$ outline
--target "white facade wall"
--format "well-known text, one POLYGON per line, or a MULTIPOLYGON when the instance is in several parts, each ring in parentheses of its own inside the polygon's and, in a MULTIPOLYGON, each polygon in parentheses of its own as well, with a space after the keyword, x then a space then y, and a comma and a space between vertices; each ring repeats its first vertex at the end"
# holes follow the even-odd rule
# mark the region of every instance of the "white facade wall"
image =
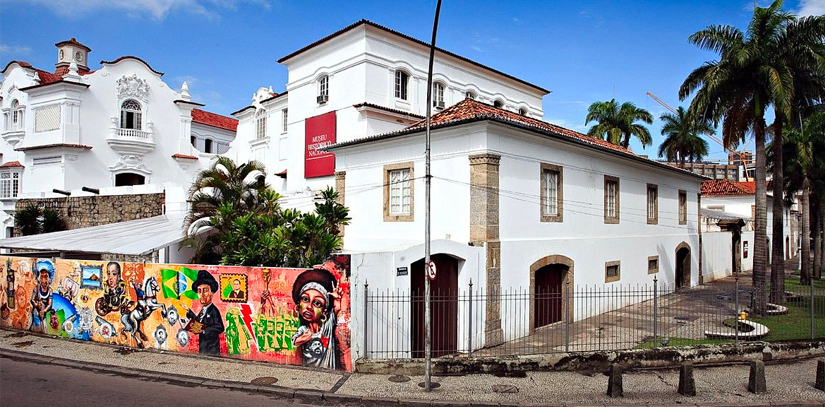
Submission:
MULTIPOLYGON (((704 196, 702 199, 702 208, 721 210, 728 213, 739 215, 746 223, 742 230, 753 232, 752 205, 755 205, 755 195, 739 195, 735 196, 704 196)), ((783 254, 787 252, 786 260, 795 256, 798 254, 791 251, 791 247, 796 247, 790 242, 798 240, 799 231, 791 232, 791 208, 785 208, 783 215, 783 254)), ((767 223, 766 228, 769 241, 773 239, 773 196, 768 196, 766 200, 767 206, 767 223)), ((772 255, 772 249, 769 245, 768 250, 770 260, 772 255)), ((706 227, 709 230, 719 230, 711 225, 706 227)), ((751 241, 751 251, 753 244, 751 241)))
MULTIPOLYGON (((341 142, 399 130, 419 120, 426 114, 428 47, 367 24, 356 27, 282 62, 288 69, 287 95, 262 103, 263 98, 256 94, 251 107, 236 113, 239 123, 236 141, 227 155, 239 161, 258 158, 266 165, 269 181, 284 197, 287 206, 305 206, 315 191, 334 185, 334 176, 304 179, 305 119, 336 111, 336 141, 341 142), (408 97, 406 101, 395 97, 395 73, 399 69, 409 74, 408 97), (266 111, 269 140, 265 142, 256 140, 256 115, 261 108, 266 111), (321 105, 317 101, 319 80, 323 75, 329 77, 329 100, 321 105), (279 136, 283 108, 288 108, 289 116, 288 134, 279 136), (364 103, 397 110, 402 113, 353 107, 364 103), (285 169, 289 175, 285 181, 272 175, 285 169), (276 132, 270 133, 273 124, 279 124, 276 132)), ((473 92, 480 101, 491 104, 497 100, 503 102, 506 109, 516 112, 524 108, 530 117, 542 118, 542 98, 545 92, 513 79, 438 51, 434 67, 434 80, 445 84, 445 107, 463 100, 467 91, 473 92)))
MULTIPOLYGON (((710 232, 702 234, 703 244, 703 271, 704 281, 708 282, 727 277, 732 275, 732 232, 710 232)), ((754 232, 742 232, 740 248, 742 271, 751 271, 753 268, 753 253, 754 232), (748 250, 748 256, 744 258, 744 250, 745 242, 747 242, 748 250)))
MULTIPOLYGON (((0 89, 3 113, 0 148, 4 164, 16 160, 24 165, 18 198, 34 198, 58 196, 53 189, 69 191, 87 187, 105 189, 115 186, 115 178, 118 174, 129 173, 143 176, 146 185, 159 185, 168 183, 188 189, 197 172, 209 164, 215 154, 203 154, 192 143, 192 138, 202 150, 206 139, 212 140, 215 152, 226 149, 234 136, 234 131, 192 121, 192 109, 201 105, 189 102, 188 92, 171 89, 162 79, 161 75, 137 58, 124 57, 83 75, 71 70, 61 81, 41 85, 34 78, 38 71, 13 63, 9 65, 0 89), (128 100, 134 100, 140 104, 140 132, 121 131, 121 105, 128 100), (13 99, 25 106, 23 130, 18 130, 8 119, 13 99), (36 122, 47 117, 55 117, 53 125, 36 127, 36 122), (199 159, 174 159, 175 153, 199 159), (42 115, 44 111, 57 114, 42 115)), ((15 199, 3 199, 3 210, 0 219, 7 227, 12 225, 15 199)), ((129 189, 121 187, 120 191, 127 194, 129 189)))

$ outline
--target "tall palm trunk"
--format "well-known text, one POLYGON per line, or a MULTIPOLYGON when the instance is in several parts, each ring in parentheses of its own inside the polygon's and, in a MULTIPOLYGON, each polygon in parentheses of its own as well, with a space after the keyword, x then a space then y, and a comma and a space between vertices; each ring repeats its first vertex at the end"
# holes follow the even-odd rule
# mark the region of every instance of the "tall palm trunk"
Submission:
POLYGON ((802 285, 807 285, 811 284, 811 269, 812 267, 810 255, 811 242, 810 221, 810 181, 806 175, 802 185, 802 201, 801 205, 802 219, 801 248, 801 277, 800 281, 802 285))
POLYGON ((781 304, 785 302, 784 270, 784 203, 783 194, 784 190, 783 157, 783 142, 781 112, 776 112, 777 116, 773 124, 773 175, 772 184, 773 188, 772 245, 771 281, 770 299, 772 303, 781 304))
POLYGON ((817 206, 818 210, 816 213, 816 225, 814 239, 814 268, 813 268, 815 279, 822 279, 823 263, 823 242, 823 231, 825 231, 825 207, 820 200, 817 206))
POLYGON ((767 307, 766 286, 766 276, 767 256, 768 252, 766 226, 767 221, 766 182, 765 124, 764 115, 764 110, 757 100, 757 111, 754 130, 756 161, 755 172, 755 207, 756 217, 755 221, 753 273, 752 279, 754 314, 758 316, 765 316, 767 307))

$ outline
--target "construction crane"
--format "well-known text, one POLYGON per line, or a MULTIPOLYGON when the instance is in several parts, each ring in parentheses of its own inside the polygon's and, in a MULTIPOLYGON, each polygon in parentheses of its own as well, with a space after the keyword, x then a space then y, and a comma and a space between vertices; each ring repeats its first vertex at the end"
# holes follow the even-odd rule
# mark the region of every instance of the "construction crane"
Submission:
MULTIPOLYGON (((747 156, 752 156, 747 150, 751 140, 740 150, 738 151, 731 150, 725 146, 724 142, 712 134, 707 135, 722 147, 728 154, 728 163, 730 163, 731 154, 734 154, 738 161, 742 162, 745 167, 745 175, 746 179, 749 179, 747 169, 748 165, 755 160, 748 158, 744 158, 747 156)), ((672 107, 663 101, 655 95, 648 91, 646 95, 677 116, 678 112, 672 107)), ((704 160, 707 161, 725 161, 723 160, 704 160)))

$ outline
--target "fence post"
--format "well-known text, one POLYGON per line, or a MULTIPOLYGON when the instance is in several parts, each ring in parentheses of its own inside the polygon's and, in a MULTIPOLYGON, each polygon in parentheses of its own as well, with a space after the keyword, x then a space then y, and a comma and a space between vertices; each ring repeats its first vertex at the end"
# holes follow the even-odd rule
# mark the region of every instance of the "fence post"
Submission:
POLYGON ((739 317, 740 313, 739 304, 739 279, 738 274, 735 278, 735 344, 739 345, 738 344, 739 338, 739 317))
POLYGON ((814 280, 813 276, 809 276, 810 290, 810 294, 811 298, 810 302, 811 314, 811 340, 815 339, 815 312, 814 308, 815 304, 814 297, 814 280))
POLYGON ((565 305, 564 303, 565 311, 565 351, 569 353, 570 339, 570 306, 572 299, 570 296, 570 281, 567 281, 565 287, 565 305))
POLYGON ((368 286, 368 281, 365 281, 364 290, 364 317, 363 322, 364 326, 363 330, 364 334, 364 358, 368 358, 368 340, 369 336, 368 317, 368 290, 369 284, 368 286))
POLYGON ((473 316, 472 312, 473 304, 473 291, 472 293, 473 285, 471 277, 469 283, 468 308, 469 306, 468 313, 468 356, 472 351, 472 334, 473 316))
POLYGON ((659 340, 658 339, 658 301, 657 297, 658 285, 658 280, 655 274, 653 282, 654 283, 653 292, 653 346, 658 347, 659 340))

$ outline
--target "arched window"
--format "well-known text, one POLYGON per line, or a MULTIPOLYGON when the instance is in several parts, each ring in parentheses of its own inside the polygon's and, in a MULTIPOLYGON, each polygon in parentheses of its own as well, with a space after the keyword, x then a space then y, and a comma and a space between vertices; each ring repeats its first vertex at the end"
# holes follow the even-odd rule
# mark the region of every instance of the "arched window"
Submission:
POLYGON ((145 185, 145 177, 142 175, 134 173, 123 173, 115 175, 115 186, 122 186, 141 185, 145 185))
POLYGON ((444 95, 444 85, 439 82, 433 82, 432 89, 432 101, 433 107, 440 108, 445 108, 444 95))
POLYGON ((12 101, 11 109, 12 107, 12 124, 16 127, 20 122, 21 116, 19 111, 20 109, 19 105, 19 101, 15 99, 15 100, 12 101))
POLYGON ((142 130, 142 119, 141 106, 137 101, 129 99, 123 102, 121 106, 121 114, 120 127, 124 129, 131 129, 142 130))
POLYGON ((409 75, 405 72, 398 69, 395 73, 395 97, 404 100, 408 100, 408 87, 409 75))
POLYGON ((468 99, 475 100, 477 96, 474 92, 470 91, 467 91, 465 95, 465 98, 468 99))
POLYGON ((317 102, 320 104, 326 103, 328 101, 329 93, 329 79, 328 75, 323 75, 319 80, 318 91, 317 102))
POLYGON ((266 137, 266 112, 264 109, 260 109, 256 114, 257 134, 257 139, 262 139, 266 137))
POLYGON ((207 153, 212 153, 213 147, 213 140, 207 138, 207 139, 204 140, 204 152, 207 153))
POLYGON ((504 104, 503 101, 499 100, 495 100, 493 106, 497 108, 503 108, 504 104))

